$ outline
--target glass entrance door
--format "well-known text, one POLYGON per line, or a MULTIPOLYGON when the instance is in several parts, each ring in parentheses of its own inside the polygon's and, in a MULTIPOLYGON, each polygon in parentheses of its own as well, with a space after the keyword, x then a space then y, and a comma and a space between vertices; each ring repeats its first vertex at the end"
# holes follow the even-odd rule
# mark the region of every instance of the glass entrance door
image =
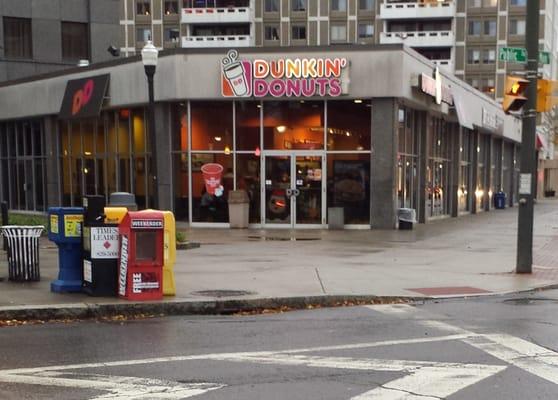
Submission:
POLYGON ((264 225, 271 227, 275 226, 292 227, 301 226, 308 227, 312 226, 319 227, 325 224, 324 211, 325 203, 323 194, 325 189, 322 170, 323 166, 323 154, 294 154, 265 155, 265 172, 263 206, 264 225))

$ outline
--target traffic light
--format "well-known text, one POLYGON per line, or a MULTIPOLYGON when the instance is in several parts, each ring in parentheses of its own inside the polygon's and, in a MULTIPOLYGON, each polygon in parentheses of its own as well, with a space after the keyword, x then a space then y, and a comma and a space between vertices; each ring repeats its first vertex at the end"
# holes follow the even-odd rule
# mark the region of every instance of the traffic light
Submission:
POLYGON ((502 105, 504 112, 507 113, 520 110, 527 100, 525 96, 525 92, 529 83, 529 80, 520 77, 512 76, 507 76, 505 86, 504 99, 502 105))
POLYGON ((552 93, 552 82, 548 80, 544 79, 537 79, 537 99, 536 112, 545 112, 550 110, 550 97, 549 97, 552 93))

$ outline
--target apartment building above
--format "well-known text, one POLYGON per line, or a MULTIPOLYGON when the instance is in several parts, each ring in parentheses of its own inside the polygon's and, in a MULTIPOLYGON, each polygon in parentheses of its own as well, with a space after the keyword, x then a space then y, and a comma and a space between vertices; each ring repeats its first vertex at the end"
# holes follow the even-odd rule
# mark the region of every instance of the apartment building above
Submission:
POLYGON ((107 51, 111 45, 117 51, 119 44, 119 30, 118 17, 113 10, 118 7, 119 0, 74 0, 70 2, 63 0, 43 0, 39 1, 25 0, 0 0, 0 81, 16 79, 75 66, 81 60, 86 60, 91 63, 105 61, 114 57, 113 53, 107 51))

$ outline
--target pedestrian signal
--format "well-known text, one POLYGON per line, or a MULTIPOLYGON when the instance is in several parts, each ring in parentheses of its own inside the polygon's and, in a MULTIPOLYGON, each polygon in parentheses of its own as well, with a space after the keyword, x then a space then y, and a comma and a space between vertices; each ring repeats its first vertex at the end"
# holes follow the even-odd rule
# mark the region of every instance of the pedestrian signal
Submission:
POLYGON ((504 98, 502 105, 504 112, 507 113, 518 111, 521 109, 527 100, 527 97, 525 97, 525 92, 529 83, 529 80, 520 77, 512 76, 507 76, 506 79, 504 98))

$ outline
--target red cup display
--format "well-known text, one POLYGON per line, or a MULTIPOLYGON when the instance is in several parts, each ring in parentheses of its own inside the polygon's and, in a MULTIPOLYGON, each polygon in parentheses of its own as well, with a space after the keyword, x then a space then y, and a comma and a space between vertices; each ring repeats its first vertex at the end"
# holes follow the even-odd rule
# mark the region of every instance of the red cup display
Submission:
POLYGON ((223 170, 223 166, 219 164, 213 163, 207 163, 209 164, 204 164, 201 168, 205 185, 206 190, 209 194, 214 195, 216 190, 221 184, 221 179, 223 170))

